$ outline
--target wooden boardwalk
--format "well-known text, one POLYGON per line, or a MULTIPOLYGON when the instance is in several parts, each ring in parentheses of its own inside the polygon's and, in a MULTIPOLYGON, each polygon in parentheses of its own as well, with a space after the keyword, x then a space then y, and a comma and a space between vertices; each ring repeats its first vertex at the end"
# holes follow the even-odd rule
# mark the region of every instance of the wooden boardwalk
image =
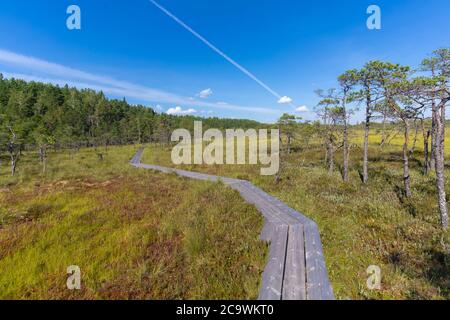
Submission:
POLYGON ((141 159, 144 149, 139 149, 130 162, 133 167, 154 170, 166 173, 174 173, 187 178, 217 182, 221 181, 233 189, 238 191, 247 202, 254 205, 265 218, 265 224, 261 234, 261 240, 270 242, 269 259, 262 276, 262 283, 259 295, 259 300, 330 300, 334 299, 333 291, 328 278, 319 232, 316 223, 288 206, 276 198, 271 196, 247 181, 222 177, 153 165, 142 164, 141 159))

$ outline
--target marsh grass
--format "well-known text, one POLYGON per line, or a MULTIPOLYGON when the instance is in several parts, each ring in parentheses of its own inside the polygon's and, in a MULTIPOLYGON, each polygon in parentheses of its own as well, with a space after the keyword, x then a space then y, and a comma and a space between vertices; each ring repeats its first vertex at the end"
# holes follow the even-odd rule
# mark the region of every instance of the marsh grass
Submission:
POLYGON ((133 168, 127 164, 138 147, 111 147, 100 160, 95 149, 83 149, 74 155, 64 152, 50 153, 46 175, 42 174, 36 154, 26 152, 20 161, 16 177, 10 177, 5 161, 1 167, 0 189, 0 299, 253 299, 257 297, 261 275, 266 259, 267 245, 258 240, 263 221, 255 208, 246 204, 237 193, 221 184, 194 181, 133 168), (82 291, 71 291, 66 288, 66 268, 71 265, 79 265, 82 275, 82 291))
MULTIPOLYGON (((411 177, 413 197, 408 199, 403 195, 401 151, 402 137, 398 135, 383 148, 378 147, 382 137, 379 131, 374 130, 370 138, 370 182, 367 186, 362 184, 359 173, 362 169, 361 129, 353 128, 351 134, 352 140, 350 184, 343 184, 339 166, 333 175, 328 174, 324 161, 325 152, 316 140, 307 149, 300 145, 293 146, 296 151, 285 158, 281 182, 275 183, 274 178, 259 176, 259 166, 241 165, 207 166, 203 165, 182 165, 178 168, 249 180, 317 222, 320 229, 329 274, 337 299, 450 299, 450 234, 442 232, 439 226, 439 219, 433 173, 428 177, 422 175, 423 142, 420 136, 411 163, 411 177), (366 285, 367 276, 366 269, 371 265, 380 265, 382 273, 382 288, 378 291, 369 290, 366 285)), ((169 148, 164 149, 148 146, 143 157, 143 162, 175 167, 171 164, 169 148)), ((342 163, 342 156, 339 149, 336 154, 336 164, 342 163)), ((450 193, 450 185, 447 181, 447 192, 450 193)), ((446 152, 450 156, 450 147, 446 152)))

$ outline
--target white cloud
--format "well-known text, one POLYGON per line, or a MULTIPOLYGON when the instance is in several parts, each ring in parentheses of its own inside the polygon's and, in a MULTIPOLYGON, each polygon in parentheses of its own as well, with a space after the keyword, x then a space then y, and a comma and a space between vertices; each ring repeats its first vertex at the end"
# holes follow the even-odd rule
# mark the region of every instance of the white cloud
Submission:
POLYGON ((234 104, 220 104, 215 102, 199 101, 173 93, 128 82, 117 80, 113 78, 86 72, 62 65, 0 49, 0 72, 7 78, 13 78, 22 79, 28 81, 36 81, 58 85, 62 86, 67 85, 81 89, 88 88, 99 91, 121 98, 122 97, 131 98, 151 103, 160 103, 196 107, 213 108, 278 115, 283 111, 275 109, 255 106, 245 106, 234 104))
POLYGON ((196 110, 191 108, 186 110, 183 110, 180 106, 176 106, 178 107, 168 109, 166 113, 170 115, 188 115, 193 114, 198 112, 196 110))
POLYGON ((289 97, 288 96, 284 96, 280 98, 278 102, 280 104, 287 104, 292 103, 293 100, 289 97))
POLYGON ((213 96, 213 92, 212 89, 208 88, 209 89, 202 90, 199 94, 198 92, 197 96, 203 99, 205 99, 211 96, 212 94, 213 96))
POLYGON ((303 113, 305 112, 309 112, 309 110, 307 106, 303 105, 298 107, 294 110, 297 112, 303 113))

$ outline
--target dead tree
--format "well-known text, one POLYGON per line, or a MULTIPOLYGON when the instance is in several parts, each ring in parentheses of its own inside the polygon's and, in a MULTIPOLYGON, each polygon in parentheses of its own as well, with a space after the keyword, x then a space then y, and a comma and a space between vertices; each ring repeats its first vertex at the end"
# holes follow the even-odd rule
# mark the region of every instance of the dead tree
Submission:
POLYGON ((336 98, 334 89, 329 89, 326 95, 321 90, 316 92, 319 96, 323 98, 319 103, 315 110, 317 114, 322 120, 323 126, 320 132, 323 138, 326 149, 326 157, 329 174, 333 174, 335 167, 334 155, 337 148, 337 144, 339 140, 339 130, 343 123, 346 116, 340 103, 339 99, 336 98))
POLYGON ((11 163, 11 175, 14 176, 16 172, 17 164, 20 158, 21 153, 21 149, 20 145, 16 144, 17 138, 17 136, 15 132, 11 126, 8 126, 8 130, 9 130, 11 134, 11 138, 8 144, 8 152, 10 157, 11 163))

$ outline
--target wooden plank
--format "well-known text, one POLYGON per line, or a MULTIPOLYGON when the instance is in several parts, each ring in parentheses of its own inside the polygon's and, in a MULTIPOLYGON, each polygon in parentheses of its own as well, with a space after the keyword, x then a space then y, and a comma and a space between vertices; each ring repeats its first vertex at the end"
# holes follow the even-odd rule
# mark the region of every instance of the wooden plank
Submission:
POLYGON ((306 267, 306 291, 308 300, 334 300, 334 295, 329 280, 323 255, 323 251, 320 239, 319 231, 317 226, 314 222, 303 227, 304 228, 306 267))
POLYGON ((242 181, 244 180, 230 178, 222 177, 220 177, 220 181, 227 185, 231 187, 231 186, 236 184, 244 182, 242 181))
POLYGON ((192 179, 205 181, 218 182, 219 180, 219 178, 220 177, 211 175, 194 172, 186 171, 184 170, 174 169, 174 172, 178 174, 180 176, 190 178, 192 179))
POLYGON ((258 300, 281 300, 282 296, 282 290, 284 274, 285 260, 287 244, 288 230, 288 225, 281 225, 276 227, 276 230, 270 248, 269 259, 262 276, 262 284, 258 300))
POLYGON ((145 169, 159 171, 165 173, 170 174, 174 173, 174 170, 170 168, 167 168, 154 165, 140 164, 135 166, 145 169))
POLYGON ((317 226, 313 221, 288 206, 278 199, 268 194, 248 181, 221 177, 160 166, 141 164, 141 159, 143 152, 142 147, 131 160, 130 164, 138 168, 150 169, 166 173, 174 173, 187 178, 217 182, 222 182, 239 192, 247 202, 254 205, 267 218, 261 234, 262 240, 271 242, 269 256, 269 261, 263 273, 262 285, 259 296, 259 300, 272 300, 285 299, 289 300, 302 299, 318 300, 327 299, 335 299, 330 285, 323 255, 323 251, 317 226))
POLYGON ((241 196, 245 200, 249 203, 255 206, 265 217, 267 219, 278 222, 283 222, 281 215, 275 212, 268 207, 263 203, 262 199, 258 199, 255 194, 250 191, 246 186, 240 183, 236 184, 230 185, 230 187, 239 192, 241 196))
MULTIPOLYGON (((255 186, 248 182, 251 186, 249 186, 253 191, 260 195, 273 206, 284 213, 285 215, 297 220, 297 221, 302 223, 304 224, 312 222, 312 220, 311 220, 300 213, 291 208, 277 198, 270 195, 265 192, 261 189, 255 186)), ((294 224, 298 222, 293 222, 294 224)))
POLYGON ((285 272, 283 283, 283 289, 282 300, 306 300, 306 277, 305 262, 304 233, 303 226, 300 224, 289 227, 285 272))
POLYGON ((131 164, 139 164, 141 161, 141 159, 144 149, 142 148, 141 147, 130 161, 131 164))
POLYGON ((239 184, 230 186, 234 189, 239 191, 244 199, 248 202, 256 206, 257 208, 264 216, 269 217, 271 216, 281 220, 288 224, 294 224, 298 222, 293 218, 283 212, 278 208, 270 203, 265 196, 268 194, 254 192, 254 186, 248 182, 244 182, 239 184))
POLYGON ((272 241, 272 238, 274 234, 276 226, 275 223, 271 222, 270 220, 266 219, 265 222, 263 229, 261 233, 260 238, 261 241, 270 242, 272 241))
POLYGON ((270 195, 266 193, 262 190, 256 187, 254 187, 256 191, 260 193, 260 194, 264 194, 265 197, 272 205, 276 207, 281 211, 292 218, 303 224, 305 224, 313 222, 313 221, 288 206, 280 200, 277 198, 270 195))

